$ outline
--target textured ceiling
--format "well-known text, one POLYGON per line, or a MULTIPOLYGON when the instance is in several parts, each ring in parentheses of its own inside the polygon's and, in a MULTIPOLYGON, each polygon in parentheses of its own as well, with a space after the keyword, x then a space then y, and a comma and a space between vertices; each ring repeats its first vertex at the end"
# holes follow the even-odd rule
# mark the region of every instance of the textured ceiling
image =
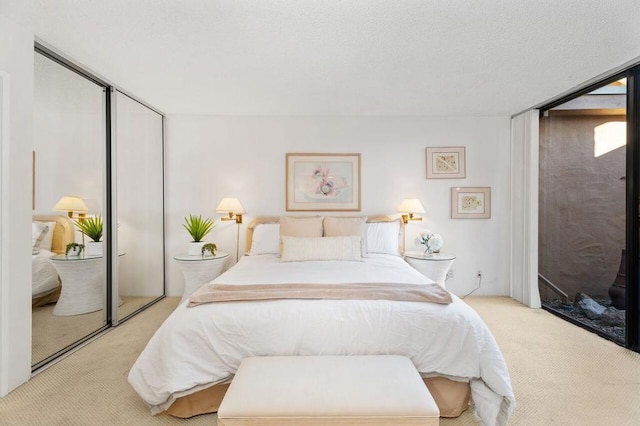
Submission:
POLYGON ((181 0, 0 0, 0 14, 32 30, 37 37, 166 113, 238 115, 510 115, 544 101, 640 56, 640 0, 563 0, 449 0, 445 1, 295 0, 181 0))

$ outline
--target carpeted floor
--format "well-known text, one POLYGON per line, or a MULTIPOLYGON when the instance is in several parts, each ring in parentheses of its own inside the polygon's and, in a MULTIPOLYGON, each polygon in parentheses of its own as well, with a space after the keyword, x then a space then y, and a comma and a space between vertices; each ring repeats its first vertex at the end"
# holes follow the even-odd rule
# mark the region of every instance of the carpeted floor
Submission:
MULTIPOLYGON (((508 298, 490 297, 467 298, 468 303, 477 310, 492 330, 509 366, 517 403, 510 425, 637 425, 640 418, 640 355, 632 352, 566 322, 542 310, 531 310, 508 298)), ((0 401, 0 425, 215 425, 215 415, 205 415, 185 420, 162 415, 152 417, 142 402, 128 384, 126 379, 130 367, 153 333, 178 303, 179 298, 168 298, 41 373, 0 401)), ((469 411, 455 419, 441 419, 440 424, 446 426, 479 424, 469 411)))
MULTIPOLYGON (((62 349, 74 343, 102 327, 104 323, 104 310, 79 315, 63 316, 53 316, 54 303, 44 306, 32 308, 32 366, 62 349)), ((118 317, 122 318, 155 299, 155 297, 144 297, 122 296, 123 303, 118 307, 118 317)))

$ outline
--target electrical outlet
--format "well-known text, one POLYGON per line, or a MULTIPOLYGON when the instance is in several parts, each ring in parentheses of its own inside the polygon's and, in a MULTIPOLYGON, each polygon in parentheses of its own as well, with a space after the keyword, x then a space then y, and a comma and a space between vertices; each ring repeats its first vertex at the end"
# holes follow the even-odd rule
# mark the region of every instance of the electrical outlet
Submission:
POLYGON ((450 279, 454 277, 454 273, 453 269, 450 269, 447 273, 445 279, 445 280, 450 279))

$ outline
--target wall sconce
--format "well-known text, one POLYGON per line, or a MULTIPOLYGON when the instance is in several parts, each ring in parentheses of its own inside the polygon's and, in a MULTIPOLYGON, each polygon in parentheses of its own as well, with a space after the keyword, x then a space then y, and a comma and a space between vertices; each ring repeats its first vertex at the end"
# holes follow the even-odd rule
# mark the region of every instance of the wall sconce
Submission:
POLYGON ((401 215, 403 223, 407 224, 409 220, 422 220, 422 217, 414 216, 414 213, 425 213, 424 208, 419 199, 404 199, 400 206, 397 208, 398 212, 405 213, 401 215))
POLYGON ((239 200, 236 198, 223 198, 220 202, 216 208, 216 213, 228 213, 228 217, 221 217, 221 220, 224 221, 235 220, 235 223, 238 225, 237 230, 236 253, 236 263, 239 259, 239 235, 240 225, 242 222, 242 215, 245 211, 239 200))
POLYGON ((218 205, 216 209, 216 213, 228 213, 228 217, 222 217, 221 220, 226 221, 235 219, 236 223, 241 224, 242 222, 242 215, 245 211, 239 200, 236 198, 223 198, 218 205))
POLYGON ((64 211, 68 213, 69 218, 74 219, 83 219, 89 211, 84 201, 81 197, 75 196, 64 196, 54 205, 53 209, 56 211, 64 211), (73 214, 74 212, 78 213, 78 216, 74 217, 73 214))

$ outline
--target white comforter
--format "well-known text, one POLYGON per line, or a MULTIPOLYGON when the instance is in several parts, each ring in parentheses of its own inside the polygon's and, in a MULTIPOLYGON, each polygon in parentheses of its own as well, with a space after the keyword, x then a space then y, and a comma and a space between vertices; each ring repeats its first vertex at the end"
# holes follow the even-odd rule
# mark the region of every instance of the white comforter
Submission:
POLYGON ((59 284, 58 275, 55 269, 52 265, 49 259, 54 254, 51 252, 46 250, 40 249, 38 254, 32 254, 32 296, 33 298, 45 295, 58 287, 59 284))
MULTIPOLYGON (((285 355, 351 355, 396 354, 408 356, 422 375, 441 375, 470 381, 476 412, 487 425, 505 425, 515 406, 509 375, 502 354, 486 325, 472 309, 454 295, 451 305, 412 302, 341 300, 283 300, 260 302, 208 304, 190 308, 183 302, 159 328, 133 366, 129 374, 129 382, 156 414, 168 408, 176 398, 216 384, 230 381, 242 360, 250 356, 285 355)), ((419 284, 431 282, 396 256, 371 255, 363 262, 304 262, 282 263, 275 255, 247 256, 213 282, 222 284, 313 283, 370 282, 419 284)))

